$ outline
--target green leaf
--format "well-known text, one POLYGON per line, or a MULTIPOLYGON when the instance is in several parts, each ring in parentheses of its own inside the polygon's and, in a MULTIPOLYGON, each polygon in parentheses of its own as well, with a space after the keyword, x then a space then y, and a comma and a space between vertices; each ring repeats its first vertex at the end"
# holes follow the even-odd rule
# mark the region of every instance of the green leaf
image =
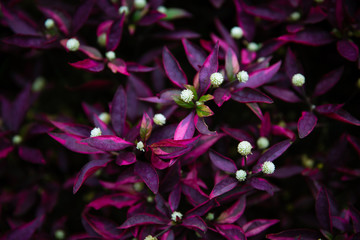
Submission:
POLYGON ((205 117, 212 116, 214 114, 211 109, 207 106, 203 104, 202 105, 198 105, 196 109, 196 112, 199 117, 205 117))
POLYGON ((140 134, 141 140, 145 142, 150 136, 152 131, 152 120, 148 115, 147 113, 144 113, 143 116, 140 129, 140 134))
POLYGON ((195 107, 195 104, 193 102, 187 103, 183 101, 180 97, 181 96, 176 95, 171 97, 173 98, 173 100, 181 107, 187 108, 190 109, 195 107))
POLYGON ((184 85, 185 87, 186 88, 192 91, 194 95, 194 100, 197 101, 198 99, 198 97, 197 92, 194 86, 190 85, 184 85))
POLYGON ((165 13, 167 16, 161 20, 172 20, 187 17, 191 16, 192 15, 188 12, 182 9, 178 8, 167 8, 165 13))
POLYGON ((201 102, 204 102, 214 99, 214 96, 210 94, 205 95, 201 96, 199 100, 197 101, 201 102))

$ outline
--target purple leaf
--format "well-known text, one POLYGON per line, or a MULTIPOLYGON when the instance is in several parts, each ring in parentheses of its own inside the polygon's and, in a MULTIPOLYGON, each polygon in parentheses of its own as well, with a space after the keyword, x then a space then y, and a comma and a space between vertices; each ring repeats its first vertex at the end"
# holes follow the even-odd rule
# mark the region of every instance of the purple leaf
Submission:
POLYGON ((36 24, 32 19, 25 15, 25 13, 18 10, 14 12, 7 8, 5 4, 2 4, 1 13, 2 11, 3 17, 9 27, 14 33, 22 35, 38 36, 41 35, 40 31, 37 29, 36 24))
POLYGON ((246 40, 251 41, 254 37, 256 28, 255 17, 252 16, 248 14, 245 10, 244 2, 233 0, 234 3, 236 11, 236 17, 239 28, 240 27, 243 29, 246 40))
POLYGON ((222 130, 223 131, 229 136, 239 141, 244 141, 244 140, 248 141, 253 145, 256 143, 253 141, 253 137, 245 131, 240 129, 231 128, 225 127, 223 127, 222 130))
POLYGON ((241 196, 239 200, 234 203, 231 207, 221 213, 219 217, 218 217, 216 221, 219 223, 223 224, 226 223, 233 223, 237 221, 242 215, 245 209, 246 205, 246 198, 245 196, 241 196))
POLYGON ((113 60, 112 61, 107 63, 107 65, 112 72, 115 73, 119 73, 129 76, 127 75, 131 75, 127 72, 126 62, 119 58, 117 58, 113 60))
POLYGON ((231 98, 234 100, 241 103, 252 103, 256 102, 265 103, 273 103, 272 99, 271 99, 266 95, 255 89, 247 88, 242 88, 244 89, 239 89, 233 92, 232 91, 231 98))
POLYGON ((85 23, 90 15, 91 12, 96 1, 97 0, 85 0, 87 1, 83 1, 82 5, 80 6, 79 7, 76 11, 72 21, 72 33, 75 34, 79 31, 79 30, 85 23))
POLYGON ((213 150, 210 150, 209 153, 209 157, 212 163, 217 167, 225 172, 234 173, 237 171, 237 168, 233 160, 224 156, 213 150))
POLYGON ((268 182, 268 181, 262 178, 252 177, 254 178, 250 178, 248 182, 254 188, 260 190, 265 191, 271 195, 272 197, 274 193, 274 192, 278 190, 279 189, 268 182))
POLYGON ((134 195, 123 193, 118 193, 114 194, 103 196, 94 200, 87 205, 87 207, 91 207, 97 210, 109 206, 113 206, 119 209, 126 207, 128 207, 134 205, 140 199, 135 195, 134 195))
POLYGON ((319 191, 317 195, 315 205, 316 215, 320 225, 321 229, 326 230, 332 232, 332 224, 330 212, 330 207, 329 198, 326 189, 322 187, 319 191))
POLYGON ((255 236, 258 234, 259 234, 264 231, 271 226, 279 222, 279 220, 275 219, 255 219, 257 220, 253 220, 247 223, 243 226, 243 229, 247 238, 250 237, 255 236))
POLYGON ((289 229, 291 230, 287 230, 277 233, 265 235, 267 236, 265 237, 271 240, 292 240, 296 239, 307 240, 311 240, 318 239, 323 237, 320 233, 320 232, 312 230, 306 229, 289 229))
POLYGON ((360 213, 354 206, 350 206, 349 210, 349 214, 353 223, 353 226, 355 233, 359 233, 360 231, 360 213))
POLYGON ((195 113, 193 110, 190 114, 180 122, 175 131, 174 138, 174 140, 191 139, 193 136, 195 131, 195 127, 194 120, 195 113))
POLYGON ((159 38, 165 40, 179 40, 185 38, 189 38, 187 39, 194 38, 198 38, 200 37, 199 33, 193 31, 187 30, 178 30, 176 31, 168 32, 156 34, 152 35, 156 38, 159 38))
POLYGON ((156 194, 158 193, 159 185, 159 179, 158 175, 156 171, 150 164, 145 162, 137 161, 134 168, 134 173, 139 176, 154 194, 156 194))
POLYGON ((149 11, 145 16, 141 18, 139 22, 137 24, 140 26, 147 26, 151 25, 155 23, 161 19, 166 17, 168 15, 159 12, 157 11, 149 11))
POLYGON ((130 72, 150 72, 155 70, 157 68, 153 67, 144 66, 135 62, 128 62, 126 63, 127 69, 130 72))
POLYGON ((278 38, 279 40, 283 40, 288 42, 292 42, 306 45, 315 46, 319 46, 328 44, 334 41, 334 39, 331 34, 327 31, 318 29, 308 29, 292 34, 284 35, 278 38))
POLYGON ((196 71, 199 71, 206 59, 206 54, 203 49, 202 49, 196 45, 187 40, 188 39, 183 38, 182 41, 186 54, 187 58, 189 62, 193 67, 196 71))
POLYGON ((261 120, 263 119, 263 115, 261 110, 258 104, 256 103, 246 103, 246 104, 255 115, 261 120))
POLYGON ((312 132, 317 123, 317 117, 311 112, 302 111, 302 116, 301 116, 298 121, 297 128, 298 126, 299 137, 302 138, 306 137, 306 136, 312 132))
POLYGON ((105 136, 92 137, 85 139, 84 139, 80 141, 86 143, 90 146, 99 149, 103 151, 117 151, 122 150, 130 146, 132 146, 135 144, 126 141, 116 136, 104 135, 105 136))
POLYGON ((125 152, 120 152, 118 156, 116 158, 116 164, 120 166, 129 165, 130 165, 136 162, 136 155, 132 152, 127 152, 123 151, 125 152))
POLYGON ((187 78, 181 67, 179 63, 176 59, 166 47, 164 47, 162 53, 163 63, 166 74, 171 81, 172 83, 181 88, 185 88, 183 87, 188 83, 187 78))
POLYGON ((13 35, 15 36, 10 36, 2 39, 3 42, 10 45, 13 45, 25 48, 45 49, 51 47, 51 43, 55 43, 56 38, 47 39, 42 36, 21 35, 13 35))
POLYGON ((107 51, 112 51, 116 50, 120 42, 122 35, 123 28, 125 16, 125 14, 122 14, 119 18, 114 21, 110 27, 107 37, 106 46, 107 51))
POLYGON ((195 146, 185 157, 189 159, 187 160, 194 160, 201 156, 203 154, 207 152, 210 147, 214 144, 221 138, 225 135, 223 134, 218 134, 214 135, 202 135, 199 140, 195 146))
POLYGON ((127 113, 127 102, 126 93, 122 87, 121 85, 117 90, 112 101, 110 115, 111 113, 111 117, 112 125, 113 127, 118 136, 123 137, 125 133, 126 111, 127 113))
POLYGON ((207 125, 204 119, 205 118, 200 117, 197 115, 196 114, 194 120, 196 128, 201 134, 206 135, 215 135, 217 134, 216 131, 211 131, 209 130, 207 125))
POLYGON ((231 190, 237 186, 238 182, 235 178, 229 177, 227 177, 225 178, 215 185, 211 193, 210 194, 210 199, 214 198, 223 194, 231 190))
POLYGON ((165 220, 160 218, 155 215, 147 214, 137 214, 127 219, 119 228, 122 229, 126 229, 131 227, 143 225, 152 224, 162 225, 168 223, 165 220))
POLYGON ((220 108, 224 102, 228 101, 231 97, 231 92, 227 89, 221 88, 217 88, 214 92, 214 101, 220 108))
POLYGON ((272 8, 260 6, 250 6, 244 5, 246 12, 257 17, 263 18, 263 19, 271 21, 282 21, 286 19, 288 14, 287 13, 285 10, 286 9, 273 7, 272 8))
POLYGON ((286 166, 276 169, 276 170, 271 176, 275 178, 281 178, 279 179, 287 178, 300 174, 304 169, 304 167, 298 166, 286 166))
POLYGON ((196 144, 200 136, 200 135, 190 139, 178 140, 166 139, 156 143, 154 143, 149 146, 153 152, 155 154, 161 158, 164 159, 169 159, 173 158, 178 157, 190 151, 192 147, 196 144))
POLYGON ((10 240, 29 240, 38 228, 40 228, 42 225, 45 218, 45 215, 41 215, 43 216, 40 216, 30 222, 23 224, 13 229, 9 233, 5 235, 3 239, 10 240))
POLYGON ((79 69, 83 69, 87 70, 91 72, 99 72, 103 70, 104 68, 104 63, 100 62, 90 59, 85 59, 77 62, 71 63, 69 63, 69 64, 74 67, 79 69))
POLYGON ((216 8, 220 8, 223 4, 225 0, 210 0, 211 4, 216 8))
POLYGON ((336 84, 340 79, 343 73, 344 67, 340 67, 328 73, 323 76, 322 77, 317 84, 314 91, 314 96, 319 96, 324 94, 334 87, 336 84))
POLYGON ((91 130, 91 128, 85 125, 78 124, 74 123, 70 123, 54 121, 50 120, 51 123, 58 128, 63 131, 67 133, 83 137, 89 137, 91 130))
POLYGON ((360 157, 360 140, 357 138, 351 135, 347 135, 347 139, 349 142, 354 148, 357 152, 360 157))
POLYGON ((78 174, 77 174, 73 188, 73 194, 75 194, 79 189, 88 177, 89 177, 97 171, 98 169, 106 167, 106 165, 112 160, 110 159, 106 159, 102 160, 93 160, 89 162, 83 166, 78 174))
POLYGON ((112 221, 106 218, 95 216, 87 213, 82 215, 84 219, 91 228, 94 231, 105 239, 121 239, 121 231, 116 227, 117 225, 112 221))
POLYGON ((357 61, 357 60, 359 56, 359 50, 357 45, 351 41, 349 40, 345 40, 345 39, 337 42, 337 49, 340 55, 344 57, 346 59, 350 61, 357 61))
POLYGON ((218 18, 215 18, 215 25, 218 31, 221 35, 223 39, 224 39, 226 43, 229 47, 225 49, 227 49, 230 47, 232 49, 236 52, 239 52, 236 41, 231 37, 230 32, 229 30, 225 28, 223 24, 222 24, 218 18))
POLYGON ((263 88, 272 95, 282 100, 287 102, 294 103, 300 102, 303 100, 297 96, 294 92, 288 89, 276 87, 277 86, 264 86, 263 88))
POLYGON ((222 235, 228 240, 246 240, 246 238, 243 230, 240 226, 229 224, 217 224, 216 227, 217 231, 222 235))
POLYGON ((298 73, 304 74, 304 70, 302 65, 297 59, 297 58, 290 48, 289 47, 286 54, 285 63, 285 72, 289 79, 292 79, 293 75, 297 74, 298 73))
POLYGON ((36 164, 44 164, 46 163, 44 158, 40 150, 38 149, 33 148, 25 146, 20 146, 18 150, 19 155, 23 160, 36 164))
POLYGON ((354 117, 349 113, 341 108, 342 105, 339 105, 327 104, 325 105, 317 106, 316 109, 317 112, 328 117, 347 123, 352 124, 358 126, 360 126, 360 121, 354 117))
POLYGON ((97 60, 102 60, 103 58, 103 57, 99 50, 93 47, 88 46, 81 44, 79 48, 79 51, 83 52, 85 54, 92 59, 97 60))
POLYGON ((7 139, 3 137, 4 138, 0 138, 0 159, 3 158, 7 157, 9 153, 13 151, 14 147, 7 139))
POLYGON ((61 32, 63 32, 65 36, 69 35, 70 30, 70 19, 71 17, 65 12, 61 11, 57 9, 51 9, 43 7, 39 7, 40 10, 49 18, 53 19, 61 32))
POLYGON ((181 198, 181 188, 179 183, 171 192, 169 195, 169 204, 172 211, 174 211, 178 208, 181 198))
POLYGON ((181 225, 187 228, 195 230, 199 230, 203 232, 206 232, 207 228, 206 223, 198 216, 191 216, 186 218, 182 221, 181 225))
POLYGON ((260 158, 258 161, 258 165, 263 163, 267 161, 272 161, 279 157, 280 156, 290 147, 292 143, 290 139, 289 139, 278 143, 269 148, 260 158))
POLYGON ((279 70, 281 65, 281 61, 280 61, 265 69, 258 70, 254 72, 252 72, 249 76, 249 80, 245 83, 240 83, 239 82, 238 87, 242 87, 256 88, 263 85, 268 83, 278 71, 279 70))
POLYGON ((206 59, 199 72, 199 87, 198 92, 200 96, 205 94, 206 92, 210 86, 210 78, 211 74, 217 72, 218 68, 218 58, 219 44, 217 43, 214 48, 213 50, 206 59))

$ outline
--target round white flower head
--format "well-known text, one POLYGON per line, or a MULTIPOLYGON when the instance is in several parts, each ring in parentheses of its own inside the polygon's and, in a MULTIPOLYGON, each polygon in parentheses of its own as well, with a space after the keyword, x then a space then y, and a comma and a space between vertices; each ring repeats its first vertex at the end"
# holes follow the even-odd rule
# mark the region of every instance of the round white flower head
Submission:
POLYGON ((237 149, 239 153, 243 156, 247 156, 247 155, 251 154, 252 144, 251 146, 250 142, 246 141, 241 141, 238 145, 237 149))
POLYGON ((180 97, 184 102, 188 103, 192 101, 194 97, 194 95, 192 91, 188 89, 186 89, 182 91, 180 97))
POLYGON ((223 75, 219 72, 214 72, 216 73, 212 73, 210 77, 211 83, 214 87, 218 87, 223 83, 224 79, 223 75))
POLYGON ((65 232, 61 229, 57 229, 59 230, 56 230, 54 234, 55 238, 60 240, 65 239, 65 232))
POLYGON ((97 40, 99 45, 103 47, 107 46, 106 45, 107 36, 106 33, 102 33, 102 34, 98 36, 97 40))
POLYGON ((249 77, 248 73, 245 71, 243 70, 237 73, 237 78, 240 82, 245 83, 248 81, 249 77))
POLYGON ((134 0, 134 5, 136 9, 143 9, 146 5, 147 4, 146 0, 134 0))
POLYGON ((152 196, 147 196, 147 198, 146 199, 148 203, 153 203, 154 201, 154 197, 152 196))
POLYGON ((111 51, 107 51, 109 52, 105 52, 107 53, 105 54, 107 59, 110 61, 114 60, 116 57, 116 56, 115 52, 111 51))
POLYGON ((153 118, 154 123, 161 126, 165 124, 166 122, 166 118, 163 114, 159 113, 157 114, 155 114, 153 118))
POLYGON ((99 116, 98 116, 100 120, 107 124, 110 123, 111 119, 111 118, 110 114, 106 112, 101 112, 103 113, 99 114, 99 116))
POLYGON ((300 19, 301 18, 301 14, 298 12, 297 11, 293 12, 290 16, 290 20, 292 21, 296 21, 300 19))
POLYGON ((142 182, 137 182, 133 184, 133 187, 136 192, 139 192, 143 190, 144 188, 144 183, 142 182))
POLYGON ((32 85, 32 90, 35 92, 39 92, 44 89, 45 85, 46 85, 46 81, 44 77, 40 76, 36 78, 32 85))
POLYGON ((214 213, 210 212, 206 215, 206 220, 210 221, 214 220, 215 216, 214 213))
POLYGON ((66 44, 66 48, 70 51, 77 51, 79 49, 80 45, 79 41, 75 38, 71 38, 70 40, 69 38, 66 44))
POLYGON ((273 174, 275 170, 275 166, 273 162, 269 161, 267 161, 263 163, 262 166, 262 172, 266 174, 273 174))
POLYGON ((179 211, 174 211, 171 215, 171 219, 173 222, 177 222, 181 221, 182 217, 183 217, 182 213, 178 212, 179 211))
POLYGON ((44 25, 46 29, 50 29, 54 27, 55 27, 55 23, 53 19, 49 18, 45 20, 44 25))
POLYGON ((137 144, 136 148, 140 151, 141 151, 145 152, 144 145, 142 141, 139 141, 137 144))
POLYGON ((153 235, 149 235, 145 237, 144 240, 159 240, 157 238, 152 236, 153 235))
POLYGON ((247 47, 248 50, 254 52, 258 50, 259 50, 260 47, 259 44, 258 44, 254 42, 250 42, 247 47))
POLYGON ((269 140, 265 137, 260 137, 259 139, 258 137, 257 144, 258 148, 261 149, 266 149, 269 145, 269 140))
POLYGON ((129 8, 126 6, 121 6, 120 8, 119 6, 118 12, 121 16, 122 13, 125 13, 126 16, 129 12, 129 8))
POLYGON ((96 129, 95 127, 92 131, 91 129, 90 137, 95 137, 103 135, 102 134, 101 129, 96 127, 96 129))
POLYGON ((164 6, 159 6, 157 9, 158 12, 165 14, 167 13, 167 8, 164 6))
POLYGON ((13 136, 12 140, 13 144, 17 145, 21 143, 23 139, 22 138, 20 135, 16 135, 14 136, 13 136))
POLYGON ((243 32, 242 28, 241 28, 237 26, 236 26, 232 28, 230 32, 231 37, 233 37, 235 39, 241 39, 243 36, 243 32))
POLYGON ((292 80, 292 84, 295 86, 299 87, 303 86, 305 82, 305 78, 302 74, 298 73, 294 75, 293 74, 292 80))
POLYGON ((241 169, 237 171, 236 172, 236 179, 241 182, 241 181, 245 181, 246 179, 247 174, 246 171, 245 171, 241 169))

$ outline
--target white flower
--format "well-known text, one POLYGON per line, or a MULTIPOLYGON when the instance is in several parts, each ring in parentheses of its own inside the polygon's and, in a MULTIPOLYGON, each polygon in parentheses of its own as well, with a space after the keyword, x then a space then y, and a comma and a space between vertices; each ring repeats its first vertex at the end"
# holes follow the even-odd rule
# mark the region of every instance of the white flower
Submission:
POLYGON ((164 6, 159 6, 157 9, 158 12, 165 14, 167 13, 167 8, 164 6))
POLYGON ((134 5, 136 9, 143 9, 146 5, 147 4, 146 0, 134 0, 134 5))
POLYGON ((247 72, 243 70, 244 71, 239 71, 241 72, 237 73, 237 78, 240 82, 245 83, 248 81, 249 77, 248 73, 247 72))
POLYGON ((269 140, 265 137, 260 137, 257 141, 257 145, 259 149, 266 149, 269 145, 269 140))
POLYGON ((102 34, 98 36, 97 40, 99 45, 103 47, 107 46, 106 45, 107 37, 106 33, 102 33, 102 34))
POLYGON ((155 114, 153 118, 154 123, 161 126, 165 124, 166 122, 166 118, 163 114, 159 113, 157 114, 155 114))
POLYGON ((188 89, 186 89, 182 91, 180 97, 183 101, 187 103, 191 102, 194 97, 194 95, 192 91, 188 89))
POLYGON ((243 36, 243 32, 242 28, 241 28, 237 26, 236 26, 232 28, 230 32, 230 35, 235 39, 241 39, 243 36))
POLYGON ((159 240, 157 238, 152 236, 153 235, 149 235, 145 237, 144 240, 159 240))
POLYGON ((45 78, 41 76, 40 76, 36 78, 32 85, 32 90, 35 92, 39 92, 44 89, 46 82, 45 78))
POLYGON ((44 25, 46 29, 50 29, 54 27, 55 25, 55 23, 53 19, 49 18, 45 20, 44 25))
POLYGON ((106 112, 101 112, 103 113, 99 114, 99 116, 98 116, 100 120, 107 124, 110 123, 111 119, 111 118, 110 114, 106 112))
POLYGON ((245 171, 241 169, 237 171, 236 172, 236 179, 239 181, 245 181, 246 179, 247 174, 246 171, 245 171))
POLYGON ((247 47, 248 50, 254 52, 258 50, 259 50, 260 47, 259 44, 258 44, 254 42, 250 42, 247 47))
POLYGON ((69 39, 68 40, 66 43, 66 48, 70 51, 77 51, 79 49, 80 45, 79 41, 77 39, 73 38, 69 39))
POLYGON ((293 74, 292 80, 292 84, 295 86, 299 87, 303 86, 305 82, 305 78, 302 74, 298 73, 294 75, 293 74))
POLYGON ((140 151, 141 151, 145 152, 144 145, 142 141, 139 141, 137 144, 136 148, 140 151))
POLYGON ((12 140, 13 144, 17 145, 21 143, 23 139, 22 138, 20 135, 16 135, 14 136, 13 136, 12 140))
POLYGON ((174 211, 171 215, 171 219, 173 222, 177 222, 181 221, 182 217, 183 217, 182 213, 178 212, 179 211, 174 211))
POLYGON ((107 59, 110 61, 114 60, 116 57, 116 56, 115 52, 111 51, 107 51, 109 52, 105 52, 107 53, 105 54, 107 59))
POLYGON ((293 12, 290 16, 290 20, 295 21, 299 20, 301 18, 301 14, 298 12, 297 11, 293 12))
POLYGON ((238 145, 237 149, 239 153, 243 156, 247 156, 247 155, 251 154, 252 145, 247 141, 241 141, 238 145))
POLYGON ((218 87, 223 83, 224 79, 223 75, 219 72, 214 72, 216 73, 212 73, 210 77, 211 83, 214 87, 218 87))
POLYGON ((126 6, 122 6, 118 9, 118 13, 121 15, 123 13, 125 13, 126 16, 129 12, 129 8, 126 6))
POLYGON ((267 161, 263 163, 262 166, 262 172, 266 174, 273 174, 275 170, 275 166, 273 162, 269 161, 267 161))
POLYGON ((101 129, 96 127, 96 129, 95 127, 92 131, 91 129, 90 137, 95 137, 103 135, 102 134, 101 129))

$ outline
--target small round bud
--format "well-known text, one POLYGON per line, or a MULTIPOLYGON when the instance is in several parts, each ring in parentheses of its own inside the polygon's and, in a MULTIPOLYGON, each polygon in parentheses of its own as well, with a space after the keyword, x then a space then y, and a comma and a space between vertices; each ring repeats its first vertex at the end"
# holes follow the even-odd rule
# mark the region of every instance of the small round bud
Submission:
POLYGON ((167 8, 164 6, 159 6, 157 9, 158 12, 165 14, 167 13, 167 8))
POLYGON ((290 20, 292 21, 296 21, 300 19, 301 18, 301 14, 298 12, 297 11, 293 12, 290 16, 290 20))
POLYGON ((102 33, 102 34, 98 36, 97 40, 99 45, 103 47, 107 46, 106 45, 107 37, 106 33, 102 33))
POLYGON ((231 37, 233 37, 235 39, 241 39, 243 36, 243 32, 242 28, 241 28, 237 26, 236 26, 232 28, 230 32, 231 37))
POLYGON ((325 1, 323 0, 313 0, 317 3, 323 3, 325 1))
POLYGON ((262 172, 266 174, 273 174, 275 170, 275 166, 273 162, 269 161, 267 161, 263 163, 262 166, 262 172))
POLYGON ((115 52, 111 51, 107 51, 109 52, 105 52, 107 53, 105 54, 107 59, 110 61, 114 60, 116 57, 116 56, 115 52))
POLYGON ((254 42, 250 42, 247 47, 248 50, 254 52, 260 49, 260 48, 259 44, 258 44, 254 42))
POLYGON ((159 240, 157 238, 152 236, 153 235, 149 235, 145 237, 144 240, 159 240))
POLYGON ((65 232, 61 229, 59 229, 55 231, 54 235, 56 239, 60 240, 65 239, 65 232))
POLYGON ((245 171, 241 169, 237 171, 236 172, 236 179, 241 182, 246 180, 247 175, 246 171, 245 171))
POLYGON ((194 97, 194 95, 192 91, 188 89, 186 89, 182 91, 180 97, 184 102, 188 103, 192 101, 194 97))
POLYGON ((166 118, 163 114, 159 113, 157 114, 155 114, 153 118, 154 123, 161 126, 165 124, 166 122, 166 118))
POLYGON ((144 188, 144 183, 142 182, 138 182, 134 183, 133 187, 136 192, 141 192, 144 188))
POLYGON ((214 213, 210 212, 206 215, 206 220, 211 221, 212 221, 216 218, 215 217, 214 213))
POLYGON ((126 6, 121 6, 120 8, 119 6, 118 12, 120 15, 124 13, 126 15, 128 15, 129 11, 129 8, 126 6))
POLYGON ((214 72, 216 73, 212 73, 210 77, 211 83, 214 87, 218 87, 223 83, 224 79, 223 75, 219 72, 214 72))
POLYGON ((252 144, 251 146, 250 142, 246 141, 241 141, 238 145, 237 149, 239 153, 243 156, 247 156, 247 155, 251 154, 252 144))
POLYGON ((178 212, 179 211, 174 211, 171 215, 171 220, 174 222, 179 222, 181 221, 183 216, 182 213, 178 212))
POLYGON ((21 143, 23 139, 22 138, 20 135, 16 135, 14 136, 13 136, 12 140, 13 144, 17 145, 21 143))
POLYGON ((55 23, 53 19, 49 18, 45 20, 44 25, 46 29, 51 29, 55 27, 55 23))
POLYGON ((135 8, 140 10, 144 8, 145 7, 147 3, 146 0, 134 0, 134 4, 135 8))
POLYGON ((79 49, 80 45, 79 41, 77 39, 73 38, 70 39, 69 38, 66 44, 66 48, 70 51, 77 51, 79 49))
POLYGON ((111 120, 111 118, 110 114, 106 112, 101 112, 103 113, 99 114, 99 116, 98 116, 100 120, 107 124, 109 124, 111 120))
POLYGON ((248 81, 249 77, 248 73, 247 72, 243 70, 244 71, 239 71, 241 72, 237 73, 237 78, 240 82, 245 83, 248 81))
POLYGON ((154 197, 152 196, 148 196, 146 199, 148 203, 153 203, 154 201, 154 197))
POLYGON ((260 137, 257 141, 257 145, 259 149, 264 149, 268 148, 269 144, 269 140, 265 137, 260 137))
POLYGON ((46 84, 45 78, 41 76, 40 76, 36 78, 32 85, 32 90, 35 92, 39 92, 43 90, 46 84))
POLYGON ((95 137, 103 135, 102 134, 102 133, 101 129, 96 127, 96 129, 95 127, 92 131, 91 129, 90 137, 95 137))
POLYGON ((298 73, 294 75, 293 74, 292 80, 292 84, 295 86, 299 87, 303 86, 305 82, 305 78, 302 74, 298 73))
POLYGON ((136 148, 140 151, 141 151, 145 152, 144 145, 142 141, 139 141, 137 144, 136 148))

